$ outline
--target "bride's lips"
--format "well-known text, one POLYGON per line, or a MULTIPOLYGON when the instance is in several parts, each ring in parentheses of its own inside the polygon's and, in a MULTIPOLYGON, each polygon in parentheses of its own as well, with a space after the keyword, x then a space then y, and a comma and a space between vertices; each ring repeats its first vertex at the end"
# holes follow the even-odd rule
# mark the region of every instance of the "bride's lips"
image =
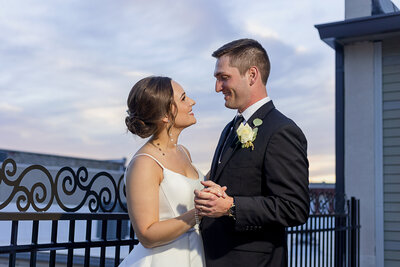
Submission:
POLYGON ((187 114, 191 115, 194 115, 193 111, 191 111, 187 114))

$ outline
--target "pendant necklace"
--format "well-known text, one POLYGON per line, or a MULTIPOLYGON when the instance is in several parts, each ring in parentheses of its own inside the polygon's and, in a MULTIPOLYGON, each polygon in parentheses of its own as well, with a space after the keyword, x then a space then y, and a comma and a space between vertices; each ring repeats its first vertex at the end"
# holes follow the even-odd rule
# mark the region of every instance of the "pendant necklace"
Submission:
POLYGON ((158 141, 156 145, 151 141, 150 143, 154 146, 161 152, 164 157, 165 155, 165 154, 162 150, 160 146, 160 144, 158 141))
MULTIPOLYGON (((158 141, 155 145, 153 142, 154 141, 150 141, 151 144, 155 147, 161 152, 163 156, 165 156, 165 152, 161 149, 160 144, 158 141)), ((169 134, 170 138, 171 136, 170 141, 172 142, 174 141, 172 137, 172 134, 169 134)), ((174 144, 174 146, 177 146, 177 144, 174 144)))

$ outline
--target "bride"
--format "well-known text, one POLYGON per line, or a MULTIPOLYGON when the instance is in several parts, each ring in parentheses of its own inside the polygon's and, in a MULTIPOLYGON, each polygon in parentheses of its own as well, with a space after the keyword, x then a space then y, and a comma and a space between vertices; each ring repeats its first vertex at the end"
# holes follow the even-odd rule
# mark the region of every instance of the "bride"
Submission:
MULTIPOLYGON (((125 120, 127 127, 130 132, 143 138, 150 137, 148 141, 139 149, 129 164, 125 174, 125 179, 128 211, 132 225, 136 235, 140 242, 122 262, 119 266, 139 266, 143 267, 158 266, 190 266, 199 267, 204 266, 204 257, 202 240, 196 225, 200 219, 194 207, 194 189, 201 190, 203 186, 204 177, 201 173, 191 162, 191 158, 187 149, 178 143, 178 138, 182 130, 196 123, 192 108, 195 104, 194 100, 188 97, 180 85, 167 77, 157 77, 153 76, 142 79, 134 85, 128 96, 128 115, 125 120)), ((226 188, 215 186, 207 189, 217 196, 223 196, 226 188)))

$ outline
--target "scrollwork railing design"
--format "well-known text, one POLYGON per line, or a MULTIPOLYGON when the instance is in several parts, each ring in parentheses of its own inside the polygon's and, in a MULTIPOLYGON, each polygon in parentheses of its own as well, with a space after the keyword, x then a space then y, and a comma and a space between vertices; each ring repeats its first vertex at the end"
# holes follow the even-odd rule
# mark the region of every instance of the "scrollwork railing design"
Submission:
POLYGON ((97 173, 90 179, 88 170, 84 167, 80 167, 76 172, 70 167, 64 167, 59 170, 53 178, 50 171, 43 166, 39 165, 31 165, 24 169, 17 176, 17 164, 13 159, 7 158, 2 164, 0 171, 0 190, 3 185, 3 192, 7 192, 7 195, 0 196, 0 210, 4 209, 8 204, 15 200, 18 211, 26 211, 31 207, 36 211, 41 212, 48 211, 52 204, 56 204, 63 210, 67 212, 75 212, 79 210, 86 204, 91 212, 105 212, 120 211, 127 212, 126 201, 125 186, 123 180, 123 173, 116 181, 110 173, 103 171, 97 173), (26 179, 29 175, 31 179, 26 179), (32 184, 32 179, 36 182, 32 184))
MULTIPOLYGON (((31 165, 24 169, 18 174, 17 164, 13 159, 7 158, 2 164, 0 170, 0 210, 4 209, 10 202, 15 201, 18 211, 26 211, 31 207, 36 211, 41 212, 48 211, 52 204, 57 204, 63 211, 70 212, 75 212, 80 210, 83 206, 87 206, 90 212, 105 212, 120 211, 127 212, 125 186, 122 174, 118 179, 114 179, 110 173, 103 171, 96 173, 90 179, 88 169, 82 166, 75 171, 70 167, 64 167, 58 170, 56 174, 52 175, 48 169, 40 165, 31 165)), ((335 212, 336 196, 334 190, 325 189, 319 190, 310 189, 310 214, 332 214, 335 212)))

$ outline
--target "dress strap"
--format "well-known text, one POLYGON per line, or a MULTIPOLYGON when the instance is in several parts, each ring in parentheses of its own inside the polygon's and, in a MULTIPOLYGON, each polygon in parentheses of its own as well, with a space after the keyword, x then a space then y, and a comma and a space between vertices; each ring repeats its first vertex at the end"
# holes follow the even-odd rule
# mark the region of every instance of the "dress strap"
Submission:
POLYGON ((161 161, 159 161, 153 156, 149 154, 145 153, 141 153, 136 155, 132 158, 135 158, 139 156, 146 156, 151 158, 159 164, 162 169, 166 169, 165 168, 160 162, 161 161))

